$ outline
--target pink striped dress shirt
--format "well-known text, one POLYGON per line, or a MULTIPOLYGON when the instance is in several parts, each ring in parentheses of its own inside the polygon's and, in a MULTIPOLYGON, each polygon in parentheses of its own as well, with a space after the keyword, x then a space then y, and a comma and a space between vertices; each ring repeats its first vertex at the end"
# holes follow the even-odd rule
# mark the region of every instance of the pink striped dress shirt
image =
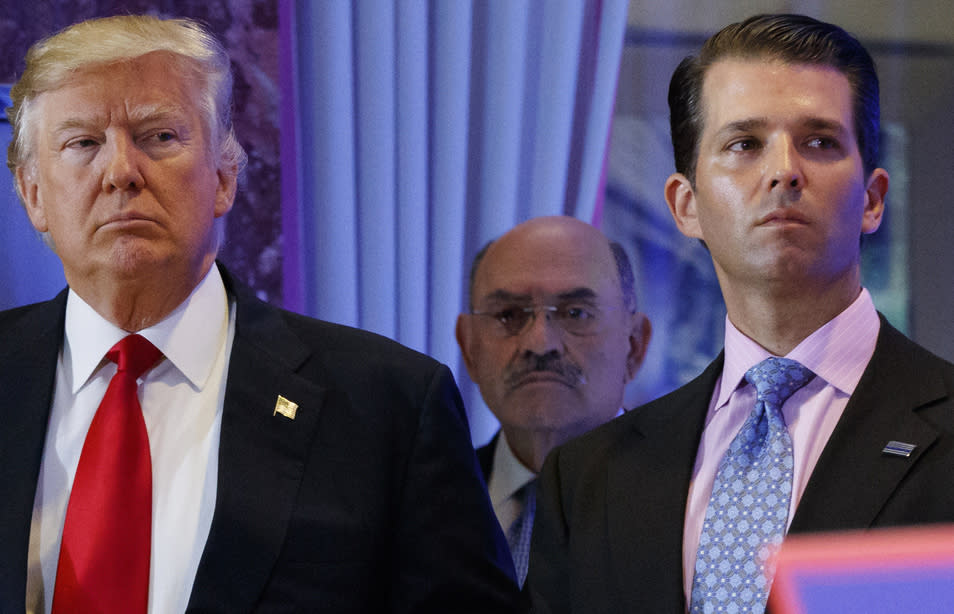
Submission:
MULTIPOLYGON (((784 404, 782 412, 792 438, 794 459, 793 493, 789 515, 789 524, 814 467, 874 351, 881 323, 868 291, 863 289, 859 296, 848 308, 804 340, 785 357, 801 362, 817 376, 784 404)), ((718 466, 730 443, 754 407, 755 391, 744 379, 745 371, 772 354, 743 334, 726 318, 724 369, 714 389, 697 455, 688 497, 684 528, 683 563, 686 604, 690 599, 696 555, 703 520, 718 466)))

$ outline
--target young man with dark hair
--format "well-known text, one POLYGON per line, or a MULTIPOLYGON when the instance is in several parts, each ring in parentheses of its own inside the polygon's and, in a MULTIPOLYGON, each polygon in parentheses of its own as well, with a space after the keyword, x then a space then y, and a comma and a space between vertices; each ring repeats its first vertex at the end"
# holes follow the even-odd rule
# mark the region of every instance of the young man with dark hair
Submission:
POLYGON ((544 464, 528 582, 536 612, 763 612, 771 585, 770 554, 788 533, 954 521, 954 489, 947 487, 954 465, 954 366, 906 339, 878 313, 860 281, 860 237, 879 229, 889 175, 878 166, 878 84, 873 62, 861 44, 839 27, 799 15, 761 15, 729 26, 709 39, 698 56, 685 59, 673 75, 669 94, 676 172, 666 181, 665 196, 678 229, 708 247, 727 308, 725 350, 695 381, 554 451, 544 464))

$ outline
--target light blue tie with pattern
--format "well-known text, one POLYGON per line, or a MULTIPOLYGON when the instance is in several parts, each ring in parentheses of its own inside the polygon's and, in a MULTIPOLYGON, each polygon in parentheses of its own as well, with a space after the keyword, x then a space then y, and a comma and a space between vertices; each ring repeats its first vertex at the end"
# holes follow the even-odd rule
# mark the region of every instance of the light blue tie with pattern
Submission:
POLYGON ((536 479, 529 482, 516 492, 516 497, 522 504, 522 509, 516 520, 510 526, 507 533, 507 540, 510 547, 519 586, 523 586, 528 570, 532 530, 536 504, 536 479))
POLYGON ((720 464, 704 519, 696 561, 690 608, 691 614, 731 613, 763 613, 774 570, 766 569, 766 560, 785 535, 792 487, 793 456, 791 440, 780 408, 790 396, 815 376, 811 371, 794 360, 771 357, 750 368, 745 377, 757 390, 755 408, 731 443, 720 464))

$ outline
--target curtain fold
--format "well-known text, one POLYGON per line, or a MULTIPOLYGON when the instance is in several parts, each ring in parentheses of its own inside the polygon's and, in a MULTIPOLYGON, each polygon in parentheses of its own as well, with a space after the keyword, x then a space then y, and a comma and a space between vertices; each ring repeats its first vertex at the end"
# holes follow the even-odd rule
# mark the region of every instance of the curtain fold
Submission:
POLYGON ((597 211, 626 19, 627 0, 444 1, 342 0, 281 0, 282 29, 295 39, 284 47, 283 67, 289 72, 282 106, 283 144, 283 202, 286 306, 296 311, 382 333, 452 366, 469 410, 475 441, 485 439, 495 425, 462 367, 453 331, 458 312, 464 310, 470 259, 483 244, 523 220, 539 215, 569 214, 591 222, 597 211))

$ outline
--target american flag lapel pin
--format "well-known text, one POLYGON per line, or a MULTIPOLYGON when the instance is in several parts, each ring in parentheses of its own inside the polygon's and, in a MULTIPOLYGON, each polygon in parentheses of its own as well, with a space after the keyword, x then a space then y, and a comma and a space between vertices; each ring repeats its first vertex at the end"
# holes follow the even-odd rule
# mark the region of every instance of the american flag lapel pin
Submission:
POLYGON ((294 420, 297 414, 298 404, 291 401, 280 395, 279 395, 272 415, 274 416, 279 414, 289 419, 294 420))

